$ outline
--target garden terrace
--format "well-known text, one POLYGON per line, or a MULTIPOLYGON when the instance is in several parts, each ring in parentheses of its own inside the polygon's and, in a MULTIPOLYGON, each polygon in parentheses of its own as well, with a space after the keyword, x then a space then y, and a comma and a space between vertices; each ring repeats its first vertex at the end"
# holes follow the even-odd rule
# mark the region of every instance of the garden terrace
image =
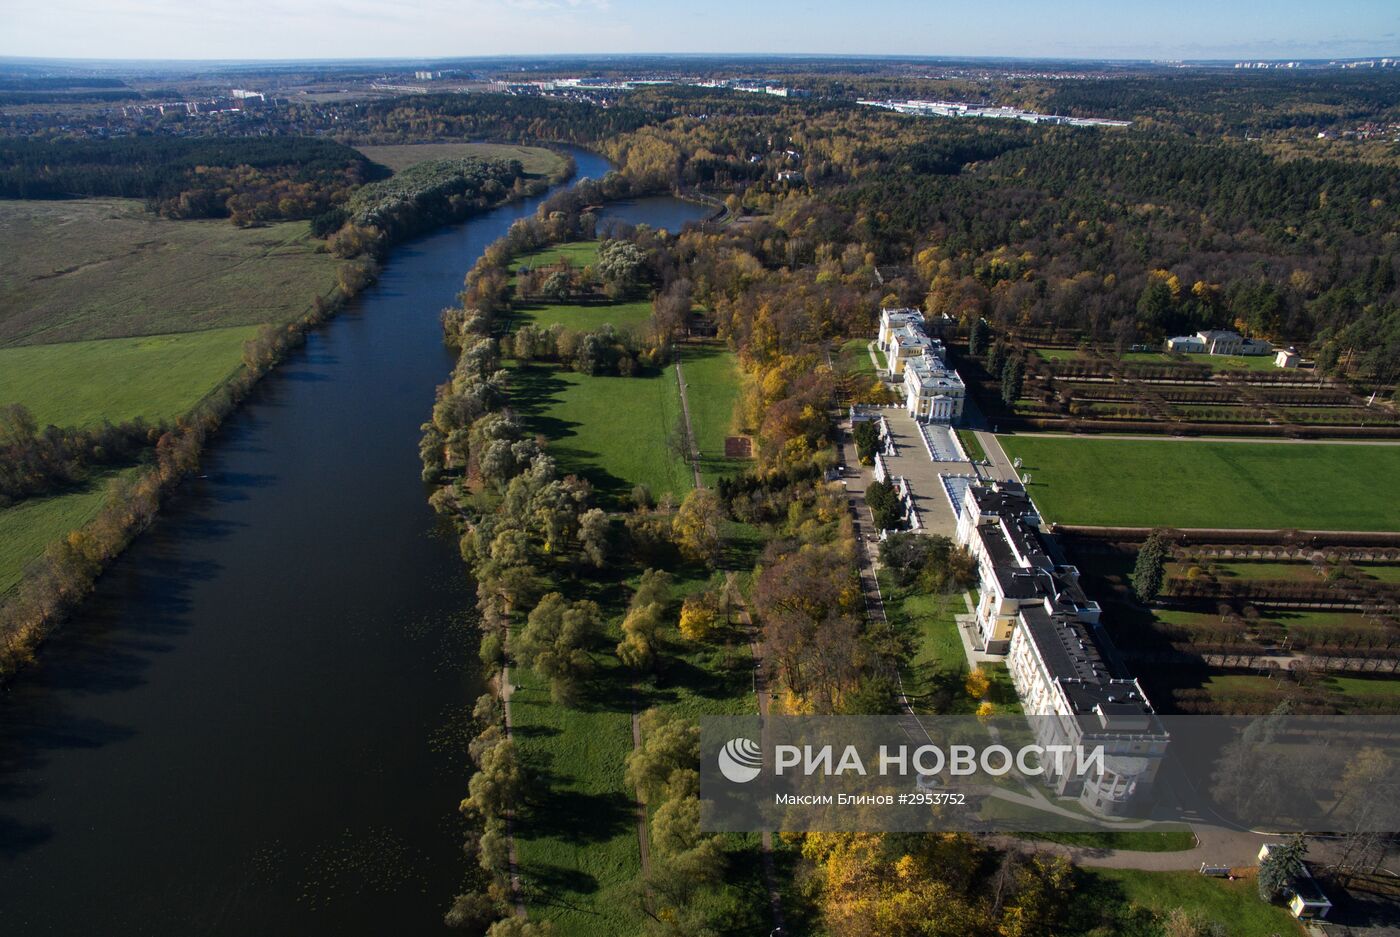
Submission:
POLYGON ((1400 416, 1385 406, 1373 406, 1338 382, 1322 379, 1313 371, 1275 368, 1272 357, 1238 359, 1221 356, 1175 356, 1157 352, 1132 352, 1120 355, 1096 346, 1072 347, 1025 344, 1012 335, 1008 342, 1026 358, 1024 392, 1010 409, 1001 401, 1001 379, 979 366, 963 367, 987 413, 1007 428, 1077 432, 1125 432, 1146 434, 1400 437, 1400 416))

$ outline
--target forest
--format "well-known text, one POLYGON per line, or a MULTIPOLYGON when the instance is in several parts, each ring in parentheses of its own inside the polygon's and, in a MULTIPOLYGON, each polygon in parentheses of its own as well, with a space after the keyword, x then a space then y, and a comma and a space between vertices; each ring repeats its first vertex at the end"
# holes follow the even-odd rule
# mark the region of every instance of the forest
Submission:
POLYGON ((102 140, 41 141, 12 138, 0 139, 0 198, 51 199, 109 196, 143 199, 157 212, 171 218, 232 218, 235 223, 310 218, 343 201, 352 188, 374 179, 383 172, 359 152, 334 141, 292 137, 256 138, 178 138, 147 136, 102 140))

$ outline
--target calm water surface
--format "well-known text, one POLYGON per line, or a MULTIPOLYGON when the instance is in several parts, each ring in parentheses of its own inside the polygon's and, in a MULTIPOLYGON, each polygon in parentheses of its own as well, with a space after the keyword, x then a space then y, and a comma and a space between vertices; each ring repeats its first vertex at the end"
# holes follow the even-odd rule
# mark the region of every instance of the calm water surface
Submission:
MULTIPOLYGON (((465 869, 455 805, 466 791, 465 713, 481 689, 468 610, 474 595, 450 537, 437 528, 418 477, 416 442, 436 385, 452 367, 436 321, 483 248, 538 205, 538 199, 504 207, 395 249, 379 281, 260 385, 206 454, 205 477, 185 484, 156 523, 106 574, 90 603, 0 700, 0 935, 366 935, 447 933, 440 919, 465 869)), ((605 216, 674 229, 706 212, 702 207, 664 197, 617 204, 605 216)), ((600 157, 578 151, 578 174, 599 177, 609 168, 600 157)))

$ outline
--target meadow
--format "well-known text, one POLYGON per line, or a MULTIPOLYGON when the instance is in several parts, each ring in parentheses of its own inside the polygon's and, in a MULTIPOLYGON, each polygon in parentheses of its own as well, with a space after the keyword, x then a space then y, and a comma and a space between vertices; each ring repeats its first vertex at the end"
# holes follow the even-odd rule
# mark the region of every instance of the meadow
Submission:
POLYGON ((528 269, 555 264, 566 259, 572 267, 580 269, 596 262, 600 245, 599 240, 569 242, 547 247, 540 250, 522 254, 512 263, 510 268, 513 273, 521 269, 528 269))
POLYGON ((40 425, 80 427, 107 421, 117 423, 141 417, 153 423, 175 420, 196 405, 211 389, 241 367, 243 344, 257 333, 256 326, 237 326, 205 331, 0 348, 0 401, 22 401, 40 425))
POLYGON ((26 499, 0 511, 0 596, 14 588, 20 582, 25 567, 42 554, 47 546, 92 519, 101 508, 106 498, 106 489, 111 482, 127 473, 113 472, 93 478, 82 488, 46 497, 26 499))
POLYGON ((242 229, 220 220, 168 221, 145 211, 141 201, 119 199, 92 199, 69 201, 0 201, 0 286, 0 347, 194 331, 292 320, 307 311, 315 295, 330 296, 340 261, 320 249, 322 242, 310 236, 307 222, 292 222, 242 229))
POLYGON ((683 369, 687 387, 686 394, 696 444, 700 454, 700 464, 702 479, 706 485, 713 485, 721 477, 737 474, 746 466, 746 460, 725 459, 725 437, 733 433, 740 388, 740 374, 737 356, 720 344, 686 344, 681 346, 683 369))
POLYGON ((685 462, 667 444, 680 416, 679 390, 673 365, 640 377, 587 376, 551 365, 535 364, 514 368, 512 406, 524 416, 528 429, 549 439, 549 451, 564 472, 587 478, 604 497, 625 498, 636 484, 645 484, 657 499, 667 492, 680 500, 692 487, 692 476, 685 462))
POLYGON ((526 173, 539 176, 549 176, 561 170, 565 161, 562 155, 546 148, 492 143, 420 143, 396 145, 362 146, 356 148, 371 160, 396 172, 426 161, 475 157, 485 159, 519 159, 526 173))
POLYGON ((1035 437, 1018 435, 999 437, 1007 456, 1024 459, 1022 474, 1031 474, 1030 493, 1049 523, 1114 526, 1155 526, 1378 531, 1400 529, 1400 504, 1385 480, 1400 477, 1400 446, 1035 437))
POLYGON ((612 303, 603 302, 583 304, 543 304, 515 303, 511 315, 511 328, 517 328, 528 323, 544 328, 557 323, 572 331, 593 331, 605 324, 612 324, 619 332, 640 329, 650 320, 652 313, 651 301, 639 301, 612 303))

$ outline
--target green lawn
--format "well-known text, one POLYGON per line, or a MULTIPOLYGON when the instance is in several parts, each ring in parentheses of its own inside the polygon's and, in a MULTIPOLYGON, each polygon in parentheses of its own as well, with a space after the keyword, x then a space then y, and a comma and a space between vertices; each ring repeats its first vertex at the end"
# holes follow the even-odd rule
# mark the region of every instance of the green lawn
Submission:
POLYGON ((1079 870, 1067 935, 1130 937, 1155 937, 1161 933, 1160 924, 1175 907, 1200 912, 1224 926, 1229 937, 1282 937, 1304 933, 1286 909, 1266 904, 1258 898, 1253 879, 1224 880, 1201 875, 1194 871, 1158 872, 1096 868, 1079 870))
POLYGON ((1393 676, 1354 676, 1332 675, 1323 678, 1320 683, 1329 689, 1355 699, 1393 699, 1400 702, 1400 681, 1393 676))
POLYGON ((243 344, 257 332, 256 326, 240 326, 197 332, 0 348, 0 405, 23 403, 40 423, 71 427, 95 424, 105 419, 115 423, 141 417, 153 422, 172 420, 188 412, 210 389, 241 366, 243 344))
POLYGON ((1023 473, 1032 475, 1031 495, 1049 522, 1112 526, 1154 526, 1252 528, 1292 528, 1371 531, 1400 529, 1400 500, 1387 491, 1384 480, 1400 477, 1400 446, 1376 446, 1036 437, 1012 434, 1000 438, 1008 457, 1024 459, 1023 473))
MULTIPOLYGON (((1340 626, 1364 628, 1376 626, 1359 613, 1290 610, 1270 608, 1262 608, 1258 619, 1293 628, 1305 628, 1309 626, 1340 626)), ((1155 609, 1154 614, 1158 620, 1166 623, 1187 626, 1209 623, 1214 624, 1220 622, 1220 616, 1215 611, 1195 611, 1179 609, 1155 609)))
POLYGON ((956 433, 959 441, 965 453, 971 461, 978 462, 986 460, 987 456, 984 448, 974 431, 965 429, 957 429, 956 433))
POLYGON ((1400 565, 1359 564, 1355 567, 1360 572, 1378 581, 1387 583, 1400 584, 1400 565))
MULTIPOLYGON (((1321 581, 1313 565, 1305 562, 1296 563, 1255 561, 1233 561, 1231 562, 1213 562, 1210 569, 1218 579, 1225 580, 1314 582, 1321 581)), ((1187 563, 1171 564, 1173 574, 1184 576, 1191 564, 1187 563)))
POLYGON ((1077 348, 1059 348, 1033 347, 1032 351, 1043 360, 1053 362, 1086 359, 1092 356, 1081 353, 1077 348))
MULTIPOLYGON (((516 836, 518 860, 527 885, 544 900, 531 901, 532 912, 553 919, 558 937, 585 937, 600 933, 637 933, 642 922, 631 889, 641 867, 631 796, 624 783, 625 757, 632 747, 630 707, 625 696, 600 706, 575 709, 552 704, 547 685, 525 667, 512 669, 512 678, 518 687, 512 700, 513 732, 527 766, 540 777, 537 796, 521 817, 516 836)), ((598 654, 601 682, 621 683, 627 677, 609 671, 619 667, 609 654, 598 654)))
POLYGON ((293 222, 241 229, 224 220, 167 220, 145 211, 141 201, 118 199, 87 199, 66 201, 0 201, 0 331, 0 347, 203 330, 231 326, 290 321, 306 312, 316 295, 330 295, 340 261, 321 250, 322 242, 310 236, 308 222, 293 222))
POLYGON ((932 714, 971 714, 977 705, 964 690, 963 681, 968 670, 965 651, 958 633, 955 616, 967 611, 961 594, 933 595, 915 585, 907 588, 897 587, 887 570, 881 569, 879 576, 880 587, 890 625, 898 631, 908 635, 914 648, 913 656, 904 663, 902 675, 906 692, 916 712, 932 714))
POLYGON ((507 159, 519 159, 528 174, 547 176, 564 168, 564 157, 555 152, 541 147, 532 147, 509 144, 444 142, 377 146, 362 146, 357 148, 368 158, 396 172, 425 161, 471 157, 507 159))
POLYGON ((652 314, 652 306, 649 300, 615 303, 565 304, 553 304, 517 303, 512 311, 511 328, 515 329, 527 323, 547 327, 557 323, 572 331, 591 331, 609 323, 620 331, 640 328, 646 325, 652 314))
POLYGON ((740 388, 740 372, 736 355, 720 344, 687 344, 680 346, 692 427, 700 454, 702 480, 712 486, 718 478, 735 474, 747 467, 747 460, 725 459, 724 439, 733 433, 740 388))
POLYGON ((566 258, 574 268, 582 268, 596 263, 600 244, 599 240, 563 243, 532 252, 519 255, 510 266, 512 273, 524 267, 533 268, 557 263, 566 258))
POLYGON ((876 377, 875 366, 871 359, 869 352, 870 339, 861 338, 847 341, 843 343, 838 353, 837 364, 840 371, 844 373, 860 376, 873 382, 876 377))
POLYGON ((8 592, 20 581, 25 566, 42 555, 47 546, 93 518, 105 502, 107 485, 126 472, 114 472, 94 479, 85 488, 47 497, 25 499, 7 508, 0 509, 0 594, 8 592))
POLYGON ((625 497, 637 483, 647 484, 656 498, 668 492, 680 499, 693 487, 688 466, 667 445, 680 414, 679 393, 674 366, 643 377, 592 377, 541 363, 513 369, 512 406, 524 416, 529 429, 549 439, 549 451, 563 470, 585 477, 605 496, 625 497))

